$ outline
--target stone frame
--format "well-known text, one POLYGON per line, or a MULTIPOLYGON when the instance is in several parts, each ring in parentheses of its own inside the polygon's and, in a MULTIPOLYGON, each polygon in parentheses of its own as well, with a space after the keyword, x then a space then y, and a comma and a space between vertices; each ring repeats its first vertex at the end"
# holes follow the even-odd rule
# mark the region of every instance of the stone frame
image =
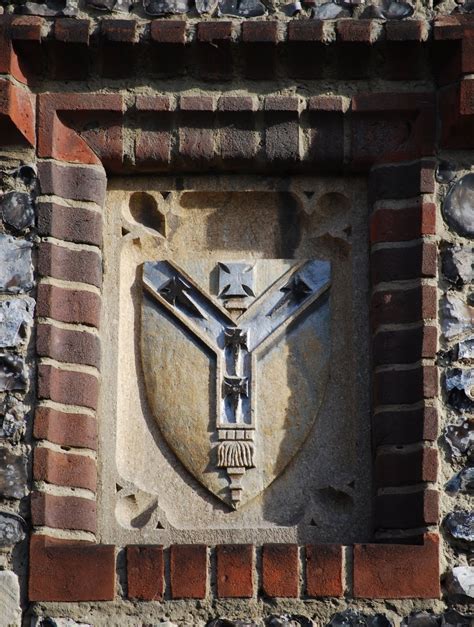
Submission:
MULTIPOLYGON (((97 328, 100 306, 101 255, 101 224, 96 215, 104 200, 107 173, 186 169, 241 168, 256 158, 245 139, 251 136, 260 147, 256 167, 287 168, 366 173, 374 209, 371 219, 371 269, 374 292, 371 305, 373 336, 374 447, 390 445, 400 450, 379 450, 375 457, 376 526, 385 531, 385 543, 354 545, 353 596, 357 598, 436 598, 440 595, 438 534, 419 531, 438 522, 438 494, 428 484, 436 480, 437 450, 429 446, 437 437, 438 376, 434 360, 436 353, 437 276, 435 155, 439 149, 473 149, 472 78, 462 76, 473 72, 469 22, 451 17, 434 24, 435 53, 451 52, 450 61, 439 70, 439 106, 434 93, 365 94, 353 96, 349 105, 339 97, 298 98, 289 96, 237 97, 182 96, 178 107, 167 96, 140 96, 132 103, 115 93, 34 95, 23 67, 21 52, 36 50, 43 40, 41 18, 0 16, 0 121, 4 131, 2 148, 19 145, 31 151, 36 145, 41 194, 55 198, 39 200, 38 226, 41 236, 54 239, 39 244, 38 274, 72 284, 69 289, 39 281, 37 316, 79 325, 77 332, 38 324, 38 356, 69 364, 67 370, 39 363, 38 398, 89 408, 84 415, 39 408, 35 419, 34 437, 60 446, 94 450, 96 443, 95 411, 99 392, 98 377, 84 371, 83 365, 98 369, 100 350, 97 333, 83 333, 82 325, 97 328), (128 136, 130 113, 136 128, 147 121, 133 147, 128 136), (299 129, 303 116, 311 139, 302 152, 299 129), (217 115, 225 132, 214 138, 211 130, 217 115), (409 125, 408 135, 400 142, 399 121, 409 125), (396 331, 376 328, 385 324, 408 325, 396 331), (100 126, 90 130, 84 120, 101 120, 100 126), (436 139, 435 122, 441 123, 441 137, 436 139), (90 289, 77 288, 76 281, 90 285, 90 289), (350 124, 351 147, 345 145, 350 124), (402 448, 420 442, 417 450, 402 448), (388 532, 403 529, 403 536, 388 532), (409 566, 416 559, 417 573, 409 566)), ((34 532, 31 538, 29 596, 32 601, 98 601, 115 599, 115 547, 55 538, 34 532)), ((306 567, 306 596, 343 596, 343 548, 327 544, 299 550, 295 545, 265 545, 262 558, 262 594, 271 597, 298 597, 299 568, 306 567)), ((81 497, 55 496, 37 491, 32 494, 32 522, 37 529, 84 530, 95 533, 95 502, 81 497)), ((39 446, 34 454, 34 480, 95 491, 97 473, 93 457, 58 451, 39 446)), ((171 598, 201 598, 207 594, 208 549, 200 545, 171 547, 171 598), (187 581, 186 567, 194 574, 187 581)), ((253 548, 240 551, 230 545, 217 547, 217 596, 250 596, 255 593, 253 548)), ((163 547, 128 547, 128 596, 140 599, 159 598, 163 591, 163 547), (135 579, 143 567, 157 576, 158 586, 144 592, 135 579)), ((241 43, 247 53, 251 46, 265 52, 267 63, 281 42, 273 22, 245 23, 241 43)), ((57 20, 52 39, 79 55, 89 43, 89 31, 83 20, 57 20)), ((374 40, 371 22, 347 23, 343 19, 337 29, 342 43, 365 53, 374 40)), ((136 43, 136 26, 131 20, 117 20, 115 30, 104 23, 102 37, 106 48, 127 50, 136 43)), ((318 24, 289 25, 287 47, 321 45, 322 35, 318 24)), ((171 27, 156 21, 151 35, 156 45, 184 46, 185 23, 177 22, 171 27)), ((223 23, 202 23, 198 27, 200 54, 209 54, 209 42, 227 42, 230 36, 223 23)), ((387 40, 424 42, 424 23, 387 24, 387 40)), ((226 65, 218 52, 213 63, 226 65)))

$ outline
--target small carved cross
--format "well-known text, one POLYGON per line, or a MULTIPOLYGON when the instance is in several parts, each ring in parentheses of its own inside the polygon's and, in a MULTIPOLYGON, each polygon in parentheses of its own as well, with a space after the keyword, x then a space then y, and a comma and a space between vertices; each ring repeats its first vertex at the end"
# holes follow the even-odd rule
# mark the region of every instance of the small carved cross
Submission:
POLYGON ((178 276, 174 276, 159 290, 159 294, 167 301, 175 307, 177 303, 189 310, 192 314, 197 315, 202 318, 203 314, 193 302, 187 293, 191 288, 185 281, 178 276))
POLYGON ((291 279, 285 286, 279 290, 284 294, 283 298, 276 304, 268 315, 270 316, 287 304, 299 304, 313 292, 307 284, 299 275, 295 275, 291 279))
POLYGON ((241 298, 250 296, 253 297, 255 296, 253 289, 253 267, 246 263, 238 262, 223 263, 219 261, 218 265, 219 269, 219 291, 218 296, 221 298, 241 298))
POLYGON ((237 415, 239 403, 241 397, 248 397, 248 381, 247 377, 229 376, 225 376, 223 382, 223 393, 224 397, 230 397, 236 420, 237 420, 237 415))

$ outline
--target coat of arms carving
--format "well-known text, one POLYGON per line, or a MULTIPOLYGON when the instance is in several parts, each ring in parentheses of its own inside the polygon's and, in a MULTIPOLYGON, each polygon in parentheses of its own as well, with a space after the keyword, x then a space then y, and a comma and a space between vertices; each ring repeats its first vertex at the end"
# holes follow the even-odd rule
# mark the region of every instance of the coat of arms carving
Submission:
POLYGON ((143 299, 141 329, 142 365, 149 403, 164 439, 187 470, 212 493, 235 510, 257 496, 284 471, 313 429, 328 381, 330 346, 330 300, 331 266, 327 260, 247 260, 229 261, 224 259, 216 263, 205 260, 178 264, 170 260, 145 263, 143 267, 143 299))

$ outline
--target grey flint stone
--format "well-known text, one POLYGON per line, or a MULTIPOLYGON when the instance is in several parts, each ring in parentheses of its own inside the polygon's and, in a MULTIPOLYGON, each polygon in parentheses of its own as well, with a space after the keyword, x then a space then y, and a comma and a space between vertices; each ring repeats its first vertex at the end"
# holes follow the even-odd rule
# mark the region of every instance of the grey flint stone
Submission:
POLYGON ((0 447, 0 496, 7 498, 21 499, 25 494, 27 478, 26 465, 26 456, 20 453, 15 453, 4 447, 0 447))
POLYGON ((445 220, 450 227, 459 234, 470 238, 474 237, 474 174, 470 173, 462 177, 450 190, 443 204, 442 211, 445 220))
POLYGON ((441 616, 441 627, 472 627, 474 624, 474 614, 462 614, 454 609, 450 609, 441 616))
POLYGON ((474 359, 474 337, 471 337, 458 343, 457 350, 457 359, 461 361, 469 361, 474 359))
POLYGON ((21 541, 25 538, 26 522, 21 516, 10 512, 0 511, 0 547, 6 547, 11 546, 21 541))
POLYGON ((469 550, 473 546, 474 538, 474 511, 456 511, 448 514, 444 521, 445 528, 453 543, 469 550))
POLYGON ((200 14, 204 14, 211 15, 217 10, 218 0, 195 0, 195 5, 197 10, 200 14))
POLYGON ((392 627, 392 622, 387 617, 382 614, 368 615, 356 610, 349 609, 338 613, 333 616, 328 627, 392 627))
POLYGON ((37 15, 46 17, 65 16, 72 16, 76 15, 78 10, 77 3, 72 0, 48 0, 45 2, 40 3, 31 1, 25 2, 22 6, 22 13, 29 15, 37 15))
POLYGON ((452 453, 456 458, 467 454, 474 445, 474 424, 467 420, 459 424, 453 424, 447 425, 444 433, 444 437, 451 450, 452 453))
POLYGON ((9 300, 0 301, 0 348, 16 347, 20 345, 26 333, 26 329, 32 325, 35 302, 32 298, 17 298, 9 300))
POLYGON ((3 402, 0 403, 0 438, 5 438, 14 443, 18 443, 25 432, 25 421, 26 407, 12 395, 7 395, 3 402))
POLYGON ((12 390, 23 391, 27 389, 27 381, 24 370, 24 362, 22 358, 16 355, 4 354, 0 354, 0 391, 14 391, 12 390))
POLYGON ((366 18, 372 17, 373 18, 389 20, 401 20, 410 17, 414 12, 414 7, 408 3, 397 0, 381 0, 381 3, 369 5, 363 13, 363 17, 366 18))
POLYGON ((17 575, 11 571, 0 571, 0 620, 2 625, 6 627, 19 627, 21 624, 20 589, 17 575))
POLYGON ((448 394, 448 399, 450 404, 457 409, 462 410, 469 410, 474 409, 474 369, 464 370, 456 368, 454 369, 449 369, 446 373, 445 383, 448 394))
POLYGON ((474 281, 474 246, 451 245, 444 250, 442 257, 442 270, 445 277, 452 283, 459 286, 470 283, 474 281))
POLYGON ((349 11, 339 4, 335 2, 326 2, 314 8, 312 14, 312 19, 323 20, 329 20, 346 17, 350 17, 349 11))
POLYGON ((213 620, 207 624, 207 627, 257 627, 255 623, 251 621, 243 620, 232 620, 223 618, 213 620))
POLYGON ((0 234, 0 292, 15 293, 21 293, 30 290, 33 286, 32 255, 32 243, 26 240, 18 239, 8 235, 0 234))
POLYGON ((447 578, 447 589, 450 594, 454 596, 460 596, 467 597, 474 600, 474 566, 457 566, 452 569, 447 578))
POLYGON ((446 294, 442 300, 440 308, 441 318, 441 325, 443 333, 446 339, 451 339, 464 333, 472 332, 474 320, 474 307, 470 306, 461 296, 453 294, 446 294))
POLYGON ((218 8, 218 15, 228 15, 248 18, 261 16, 266 14, 266 9, 263 3, 258 0, 220 0, 218 8))
POLYGON ((313 621, 308 618, 302 616, 290 615, 282 615, 280 616, 272 616, 267 619, 265 623, 266 627, 313 627, 314 624, 313 621))
POLYGON ((0 197, 0 217, 6 225, 18 231, 21 231, 33 225, 35 214, 30 194, 23 192, 9 192, 0 197))
POLYGON ((451 162, 443 160, 438 163, 435 174, 436 180, 441 183, 449 183, 453 181, 456 175, 456 166, 451 162))
POLYGON ((446 491, 451 494, 462 493, 472 495, 474 495, 474 467, 467 467, 462 470, 456 474, 449 480, 445 486, 446 491))
POLYGON ((145 13, 152 16, 172 14, 181 14, 186 13, 190 10, 190 6, 188 0, 144 0, 144 7, 145 13))
POLYGON ((441 623, 441 619, 440 617, 425 611, 418 612, 414 612, 409 616, 402 621, 402 627, 439 627, 441 623))

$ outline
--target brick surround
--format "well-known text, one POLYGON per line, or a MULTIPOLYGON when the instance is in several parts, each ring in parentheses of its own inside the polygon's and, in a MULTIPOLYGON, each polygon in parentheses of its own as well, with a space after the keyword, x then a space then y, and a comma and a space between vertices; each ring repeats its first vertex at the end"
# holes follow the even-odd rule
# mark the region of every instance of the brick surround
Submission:
POLYGON ((375 514, 374 543, 345 548, 338 545, 220 545, 127 546, 125 597, 136 600, 203 599, 212 594, 210 582, 216 580, 217 598, 312 598, 349 596, 366 599, 439 598, 440 592, 437 473, 438 375, 435 360, 438 347, 436 326, 438 261, 435 169, 437 152, 442 148, 473 149, 472 77, 473 65, 470 22, 447 17, 431 24, 420 20, 380 25, 368 20, 334 23, 335 42, 324 44, 321 23, 293 21, 279 29, 275 22, 245 22, 237 34, 231 22, 202 22, 195 28, 182 21, 154 21, 148 29, 132 20, 103 20, 97 33, 85 19, 60 18, 52 24, 41 17, 0 16, 0 146, 36 150, 41 195, 38 205, 39 244, 36 349, 39 358, 33 477, 38 486, 32 494, 29 597, 33 601, 112 601, 117 597, 116 564, 119 547, 96 544, 97 427, 96 413, 100 389, 100 338, 102 213, 108 174, 151 172, 255 171, 362 174, 368 177, 371 203, 370 236, 375 514), (219 84, 235 76, 235 47, 242 53, 244 79, 269 81, 284 66, 290 78, 325 72, 318 62, 310 66, 300 55, 337 46, 341 55, 354 54, 353 79, 376 44, 387 46, 386 63, 394 81, 407 79, 396 63, 397 46, 408 41, 419 54, 429 46, 436 55, 449 46, 453 58, 436 68, 439 87, 432 92, 405 91, 358 93, 354 96, 228 95, 219 84), (123 95, 109 82, 107 92, 63 91, 35 94, 35 79, 52 62, 54 81, 87 79, 95 47, 101 48, 99 76, 107 80, 131 75, 137 55, 146 54, 157 75, 179 77, 188 56, 197 52, 192 71, 220 86, 210 94, 123 95), (41 483, 81 490, 81 496, 52 495, 41 490, 41 483), (48 530, 87 532, 89 542, 54 538, 48 530), (347 586, 348 563, 353 564, 351 583, 347 586))

